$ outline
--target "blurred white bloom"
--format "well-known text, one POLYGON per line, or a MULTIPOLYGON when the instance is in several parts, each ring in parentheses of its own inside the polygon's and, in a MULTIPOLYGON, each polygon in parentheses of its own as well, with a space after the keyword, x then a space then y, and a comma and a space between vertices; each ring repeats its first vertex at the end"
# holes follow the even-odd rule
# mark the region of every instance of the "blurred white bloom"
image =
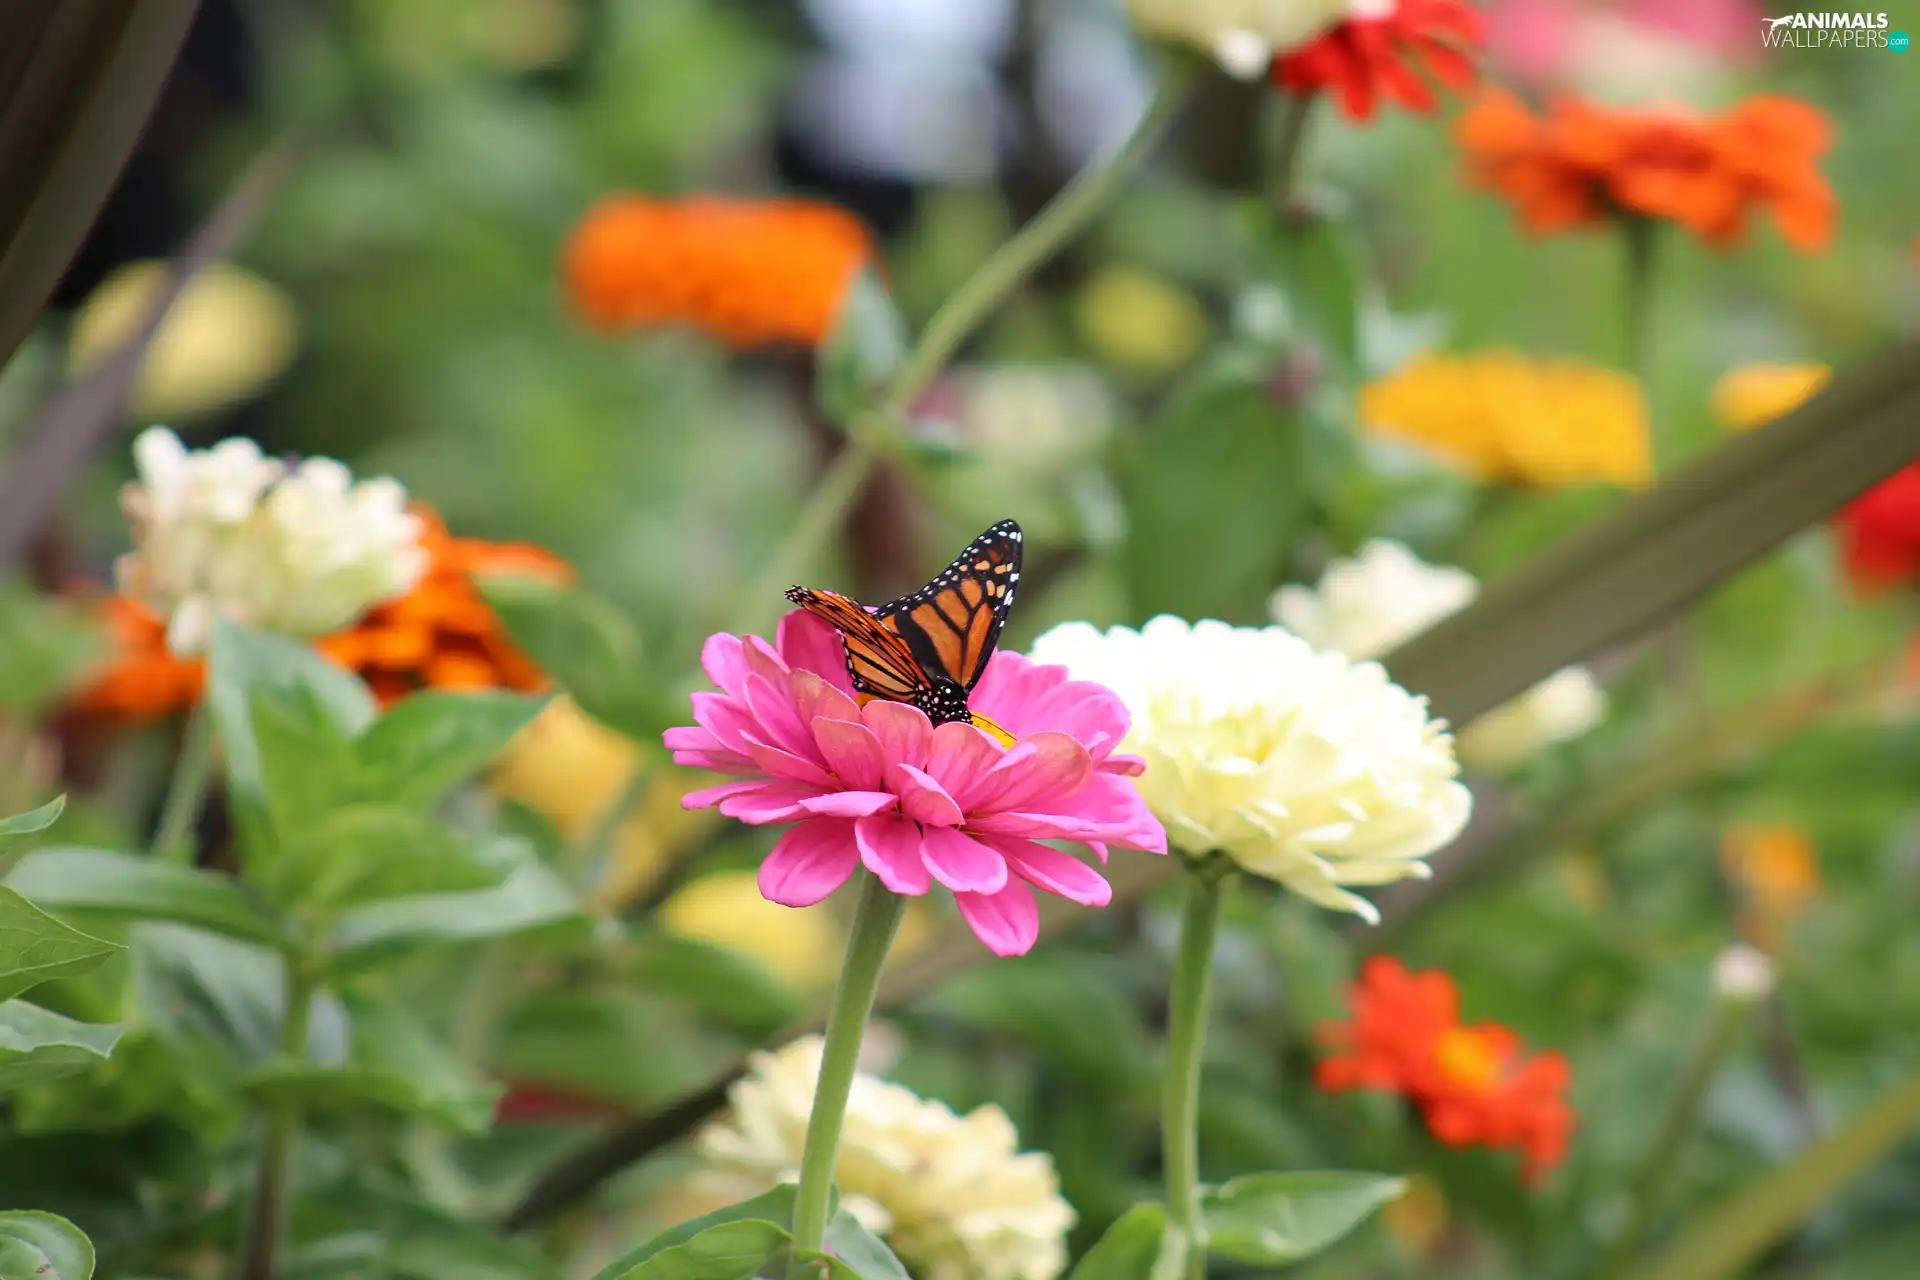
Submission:
POLYGON ((1128 0, 1128 9, 1138 29, 1150 35, 1195 45, 1212 55, 1229 74, 1251 81, 1266 73, 1273 56, 1291 51, 1349 16, 1359 6, 1349 0, 1128 0))
POLYGON ((1355 663, 1335 651, 1319 652, 1281 627, 1245 628, 1161 616, 1138 632, 1120 627, 1103 633, 1085 623, 1067 623, 1040 636, 1029 653, 1034 662, 1064 665, 1077 677, 1105 684, 1121 696, 1133 719, 1123 750, 1140 754, 1148 765, 1136 784, 1178 848, 1193 855, 1222 850, 1248 871, 1278 881, 1315 903, 1377 919, 1375 908, 1342 885, 1377 885, 1430 874, 1421 859, 1447 844, 1467 822, 1472 796, 1458 781, 1452 743, 1442 723, 1428 718, 1425 702, 1392 683, 1377 662, 1355 663))
POLYGON ((1091 369, 1068 365, 1052 365, 982 367, 963 371, 953 378, 962 426, 968 438, 1000 466, 1051 476, 1097 452, 1111 435, 1116 409, 1106 381, 1091 369))
POLYGON ((302 637, 324 634, 350 623, 370 606, 410 589, 426 566, 419 521, 405 510, 405 491, 389 477, 356 483, 345 467, 331 459, 309 458, 291 472, 244 439, 226 440, 208 450, 189 451, 171 431, 155 426, 137 436, 133 448, 139 478, 120 494, 135 548, 115 566, 120 589, 168 617, 168 642, 176 653, 193 653, 204 647, 216 613, 259 628, 302 637))
POLYGON ((1712 980, 1716 994, 1723 1000, 1738 1003, 1754 1003, 1766 998, 1773 990, 1776 979, 1774 963, 1762 952, 1748 944, 1740 943, 1725 947, 1714 960, 1712 980))
MULTIPOLYGON (((863 1074, 854 1078, 834 1174, 844 1205, 872 1231, 883 1236, 921 1280, 1053 1280, 1066 1266, 1065 1235, 1075 1222, 1075 1212, 1061 1197, 1050 1155, 1017 1152, 1017 1134, 1003 1110, 990 1104, 963 1117, 896 1084, 863 1074)), ((730 1116, 703 1131, 698 1144, 707 1158, 761 1188, 796 1178, 820 1063, 823 1038, 809 1035, 773 1053, 754 1054, 751 1072, 729 1090, 730 1116)))
MULTIPOLYGON (((1398 542, 1376 538, 1349 559, 1335 559, 1313 589, 1290 585, 1275 592, 1270 605, 1274 618, 1316 647, 1362 659, 1378 658, 1467 605, 1478 595, 1479 583, 1463 569, 1426 564, 1398 542)), ((1458 735, 1459 757, 1472 768, 1495 771, 1515 765, 1540 748, 1582 735, 1604 716, 1607 699, 1597 679, 1585 667, 1567 667, 1475 721, 1458 735)))

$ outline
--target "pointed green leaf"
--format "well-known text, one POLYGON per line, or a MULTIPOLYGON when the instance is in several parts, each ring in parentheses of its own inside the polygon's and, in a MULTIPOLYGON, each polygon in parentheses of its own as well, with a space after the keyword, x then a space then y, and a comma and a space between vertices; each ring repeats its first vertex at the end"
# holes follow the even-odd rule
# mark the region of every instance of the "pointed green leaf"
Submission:
POLYGON ((130 920, 168 920, 191 925, 231 937, 283 949, 291 943, 278 921, 242 886, 230 878, 147 857, 89 848, 57 846, 37 850, 24 857, 5 879, 5 885, 57 910, 83 912, 130 920))
POLYGON ((105 1060, 126 1029, 119 1025, 84 1024, 21 1000, 10 1000, 0 1004, 0 1093, 45 1079, 71 1074, 105 1060))
POLYGON ((845 1207, 837 1209, 829 1223, 826 1235, 826 1242, 832 1261, 837 1261, 860 1280, 911 1280, 909 1273, 885 1242, 871 1232, 845 1207))
POLYGON ((659 733, 671 723, 660 716, 646 687, 639 634, 631 620, 615 605, 578 587, 522 576, 498 575, 481 578, 477 584, 513 639, 588 715, 629 736, 656 745, 659 733))
POLYGON ((547 698, 492 692, 448 692, 429 690, 411 694, 385 713, 356 743, 356 751, 373 797, 401 806, 424 807, 437 802, 444 793, 488 765, 510 739, 544 707, 547 698))
MULTIPOLYGON (((768 1238, 765 1227, 777 1232, 778 1242, 758 1260, 763 1262, 785 1245, 792 1219, 795 1187, 785 1183, 764 1194, 685 1222, 657 1235, 618 1258, 598 1272, 593 1280, 638 1280, 642 1277, 677 1277, 695 1274, 672 1269, 645 1270, 650 1264, 691 1243, 709 1231, 744 1223, 755 1229, 732 1242, 737 1245, 750 1239, 756 1241, 768 1238)), ((755 1274, 748 1270, 742 1280, 755 1274)), ((689 1260, 698 1255, 685 1255, 689 1260)))
POLYGON ((1313 1255, 1346 1235, 1378 1207, 1402 1194, 1407 1186, 1403 1178, 1367 1173, 1338 1172, 1252 1173, 1205 1192, 1202 1205, 1210 1253, 1256 1267, 1281 1266, 1313 1255))
POLYGON ((657 931, 636 940, 627 974, 639 985, 688 1004, 748 1036, 766 1036, 786 1026, 806 1011, 802 996, 759 962, 734 950, 657 931))
POLYGON ((36 1211, 0 1211, 0 1280, 89 1280, 95 1268, 95 1251, 85 1234, 67 1220, 54 1214, 36 1211))
POLYGON ((666 1249, 623 1272, 613 1273, 617 1280, 750 1280, 790 1242, 787 1230, 769 1221, 743 1220, 712 1226, 682 1243, 666 1249))
POLYGON ((1318 343, 1343 381, 1351 382, 1358 376, 1360 355, 1360 301, 1363 276, 1359 247, 1346 223, 1328 209, 1301 206, 1275 216, 1263 206, 1250 210, 1255 226, 1255 274, 1278 285, 1298 326, 1318 343))
POLYGON ((88 972, 121 948, 117 944, 83 934, 37 908, 13 889, 0 886, 0 1000, 10 999, 45 981, 88 972))
POLYGON ((546 867, 532 862, 519 868, 498 885, 469 892, 447 892, 387 899, 351 909, 336 919, 328 938, 333 974, 360 970, 392 958, 415 946, 433 943, 472 942, 524 933, 581 917, 575 894, 546 867))
POLYGON ((474 854, 470 845, 429 814, 391 805, 359 804, 332 810, 285 839, 273 887, 290 908, 326 912, 413 895, 461 892, 487 888, 500 878, 474 854))
POLYGON ((862 268, 846 291, 833 329, 819 350, 817 365, 817 398, 823 414, 831 421, 844 424, 872 406, 883 385, 904 358, 909 344, 906 325, 880 277, 870 268, 862 268))
MULTIPOLYGON (((264 1063, 276 1053, 285 1016, 286 979, 283 958, 274 952, 199 929, 159 921, 136 925, 129 938, 134 1004, 148 1023, 174 1047, 190 1055, 195 1070, 224 1090, 236 1086, 241 1074, 264 1063)), ((314 1000, 308 1028, 309 1055, 316 1061, 344 1061, 348 1047, 347 1017, 338 999, 324 993, 314 1000)))
POLYGON ((62 795, 31 811, 0 819, 0 841, 36 833, 50 827, 64 811, 66 797, 62 795))
POLYGON ((1083 1256, 1070 1273, 1069 1280, 1161 1280, 1166 1276, 1178 1277, 1183 1270, 1177 1250, 1171 1247, 1164 1205, 1149 1202, 1135 1205, 1112 1224, 1093 1247, 1083 1256))

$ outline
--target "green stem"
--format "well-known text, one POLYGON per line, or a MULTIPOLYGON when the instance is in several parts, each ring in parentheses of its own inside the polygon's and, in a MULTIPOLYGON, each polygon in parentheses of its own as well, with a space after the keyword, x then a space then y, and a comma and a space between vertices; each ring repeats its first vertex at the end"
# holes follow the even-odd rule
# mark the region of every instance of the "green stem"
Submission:
POLYGON ((1284 217, 1287 213, 1295 190, 1306 136, 1316 96, 1284 95, 1278 135, 1270 166, 1270 190, 1274 209, 1284 217))
POLYGON ((190 711, 183 733, 180 748, 150 849, 151 855, 189 866, 194 864, 197 851, 192 830, 205 799, 214 765, 212 717, 207 698, 203 696, 190 711))
POLYGON ((1700 1108, 1751 1006, 1744 1002, 1721 997, 1716 998, 1710 1023, 1695 1044, 1667 1104, 1653 1138, 1630 1183, 1632 1197, 1625 1225, 1594 1274, 1602 1280, 1629 1274, 1629 1264, 1653 1224, 1654 1216, 1669 1186, 1685 1144, 1693 1132, 1700 1108))
POLYGON ((876 876, 862 870, 861 889, 843 966, 829 1012, 819 1075, 804 1144, 794 1210, 793 1239, 796 1252, 818 1252, 823 1249, 839 1139, 863 1038, 885 962, 907 900, 889 890, 876 876))
MULTIPOLYGON (((301 1123, 301 1108, 292 1097, 284 1097, 272 1103, 266 1112, 251 1201, 243 1239, 242 1280, 273 1280, 287 1208, 287 1186, 293 1154, 301 1123)), ((297 1063, 305 1059, 314 985, 299 958, 288 958, 286 982, 286 1010, 279 1043, 279 1056, 297 1063)))
POLYGON ((1200 1211, 1197 1116, 1214 948, 1224 896, 1225 862, 1216 859, 1189 867, 1180 941, 1172 980, 1168 1061, 1163 1092, 1163 1161, 1170 1222, 1184 1252, 1186 1280, 1200 1280, 1206 1272, 1206 1234, 1200 1211))

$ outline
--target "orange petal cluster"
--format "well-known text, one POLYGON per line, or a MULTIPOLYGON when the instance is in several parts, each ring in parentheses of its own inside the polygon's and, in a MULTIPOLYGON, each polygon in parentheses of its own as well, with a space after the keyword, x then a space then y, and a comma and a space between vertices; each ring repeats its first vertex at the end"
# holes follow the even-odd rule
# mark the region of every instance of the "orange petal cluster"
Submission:
POLYGON ((177 657, 166 645, 165 622, 145 604, 122 595, 99 595, 88 601, 106 628, 111 656, 85 675, 85 681, 68 707, 76 713, 131 727, 160 721, 193 705, 199 698, 205 681, 205 659, 177 657))
POLYGON ((1419 114, 1431 114, 1439 103, 1430 85, 1415 71, 1422 68, 1438 82, 1463 93, 1478 82, 1472 55, 1486 42, 1485 16, 1463 0, 1397 0, 1383 15, 1350 17, 1306 45, 1274 61, 1271 76, 1275 83, 1302 97, 1334 92, 1344 113, 1355 120, 1370 120, 1383 97, 1419 114))
POLYGON ((1607 217, 1623 215, 1676 223, 1714 247, 1738 243, 1753 213, 1765 208, 1788 243, 1805 253, 1819 250, 1831 239, 1837 215, 1838 201, 1816 165, 1832 140, 1826 115, 1795 98, 1769 94, 1750 96, 1719 116, 1671 105, 1620 111, 1573 98, 1560 98, 1539 115, 1510 93, 1493 89, 1463 114, 1455 129, 1472 180, 1511 200, 1528 232, 1548 234, 1591 225, 1607 217))
POLYGON ((1567 1062, 1554 1052, 1525 1056, 1519 1036, 1496 1023, 1462 1024, 1459 1019, 1457 987, 1446 973, 1434 970, 1411 973, 1393 957, 1369 958, 1350 996, 1352 1020, 1322 1025, 1320 1039, 1332 1052, 1317 1068, 1317 1083, 1326 1090, 1373 1089, 1403 1094, 1420 1110, 1432 1134, 1446 1145, 1520 1149, 1529 1181, 1542 1180, 1565 1156, 1577 1119, 1564 1097, 1571 1078, 1567 1062))
POLYGON ((375 607, 351 627, 315 641, 320 653, 363 678, 384 706, 419 688, 538 690, 546 685, 544 674, 512 641, 473 583, 474 575, 517 574, 559 581, 572 578, 571 566, 544 550, 527 544, 501 544, 452 537, 434 511, 417 505, 414 510, 423 522, 422 544, 429 554, 429 566, 411 593, 375 607))
POLYGON ((838 208, 800 200, 741 201, 712 198, 661 200, 635 194, 607 198, 586 213, 563 250, 564 286, 573 305, 591 324, 608 331, 676 324, 692 325, 740 349, 785 343, 818 347, 833 329, 843 299, 860 268, 874 257, 871 239, 861 222, 838 208))

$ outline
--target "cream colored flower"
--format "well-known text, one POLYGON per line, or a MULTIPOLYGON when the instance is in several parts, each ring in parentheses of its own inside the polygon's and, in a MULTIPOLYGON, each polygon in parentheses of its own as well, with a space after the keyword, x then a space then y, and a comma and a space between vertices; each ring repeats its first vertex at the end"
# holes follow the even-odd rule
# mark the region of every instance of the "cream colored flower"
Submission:
POLYGON ((153 427, 134 440, 138 480, 122 489, 121 500, 135 546, 115 567, 121 589, 168 617, 168 645, 181 654, 203 648, 216 613, 254 627, 305 637, 323 634, 350 623, 373 604, 409 590, 426 566, 418 519, 406 511, 404 490, 390 478, 355 483, 346 468, 330 459, 310 458, 292 470, 264 456, 250 440, 227 440, 205 451, 190 451, 166 428, 153 427))
POLYGON ((1137 27, 1148 35, 1198 46, 1214 57, 1231 75, 1250 80, 1265 74, 1273 57, 1307 42, 1347 17, 1356 6, 1348 0, 1128 0, 1128 9, 1137 27))
POLYGON ((1772 993, 1777 977, 1774 962, 1763 952, 1745 943, 1734 943, 1723 949, 1716 957, 1712 967, 1712 982, 1715 992, 1721 999, 1731 1003, 1746 1004, 1758 1002, 1772 993))
MULTIPOLYGON (((299 323, 293 305, 277 287, 233 265, 215 262, 199 268, 162 321, 145 356, 130 401, 134 417, 148 420, 178 418, 209 412, 254 395, 287 369, 299 343, 299 323)), ((117 352, 136 330, 166 281, 167 264, 142 260, 117 269, 85 301, 75 319, 69 345, 70 365, 77 374, 91 371, 117 352)))
POLYGON ((1421 700, 1391 682, 1378 663, 1352 661, 1334 651, 1319 652, 1281 627, 1247 628, 1161 616, 1139 631, 1118 627, 1104 633, 1083 622, 1061 625, 1037 639, 1029 655, 1035 662, 1063 665, 1079 678, 1103 683, 1121 696, 1133 719, 1122 750, 1140 754, 1148 764, 1136 783, 1176 847, 1194 856, 1222 850, 1247 871, 1275 880, 1320 905, 1376 918, 1374 907, 1342 885, 1377 885, 1430 874, 1422 859, 1448 843, 1464 826, 1471 808, 1471 794, 1458 780, 1451 738, 1421 700))
MULTIPOLYGON (((1075 1222, 1075 1211, 1061 1198, 1051 1156, 1041 1152, 1017 1153, 1017 1134, 1003 1109, 989 1104, 961 1117, 943 1104, 921 1099, 903 1087, 862 1073, 853 1083, 834 1174, 845 1207, 889 1243, 921 1280, 1053 1280, 1066 1264, 1065 1235, 1075 1222)), ((811 1035, 772 1053, 755 1054, 750 1073, 730 1089, 731 1115, 701 1133, 699 1149, 744 1190, 796 1178, 824 1043, 811 1035)))
MULTIPOLYGON (((1354 558, 1334 560, 1313 589, 1288 585, 1274 594, 1270 605, 1274 618, 1318 649, 1338 651, 1356 659, 1376 659, 1472 602, 1480 588, 1474 577, 1461 569, 1427 564, 1398 542, 1378 539, 1368 542, 1354 558)), ((1584 667, 1567 667, 1475 721, 1457 736, 1459 758, 1475 769, 1497 771, 1517 764, 1542 747, 1580 736, 1605 716, 1606 697, 1596 678, 1584 667)))

